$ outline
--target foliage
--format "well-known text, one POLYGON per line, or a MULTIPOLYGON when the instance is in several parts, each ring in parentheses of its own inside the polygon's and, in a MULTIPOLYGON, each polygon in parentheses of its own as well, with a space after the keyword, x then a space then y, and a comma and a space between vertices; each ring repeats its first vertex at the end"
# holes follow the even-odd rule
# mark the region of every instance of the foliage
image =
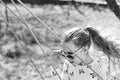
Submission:
MULTIPOLYGON (((119 25, 120 25, 118 21, 115 17, 110 11, 109 9, 102 9, 101 7, 101 11, 93 10, 92 8, 83 5, 79 7, 80 10, 84 12, 87 16, 88 17, 84 17, 72 8, 71 8, 69 12, 70 14, 68 17, 67 13, 68 13, 66 8, 70 6, 46 5, 44 6, 38 6, 38 8, 31 8, 34 12, 40 18, 48 25, 54 30, 56 31, 56 33, 61 37, 59 38, 63 38, 64 32, 70 28, 79 25, 82 27, 83 27, 88 24, 92 25, 94 27, 100 31, 100 33, 105 33, 101 35, 108 36, 108 34, 114 36, 119 39, 119 30, 119 25)), ((26 53, 22 50, 22 49, 18 44, 18 43, 11 32, 8 29, 6 32, 6 25, 0 16, 0 29, 2 34, 1 35, 0 41, 1 46, 0 50, 1 54, 0 65, 1 72, 0 78, 4 80, 11 79, 11 78, 17 80, 15 79, 28 80, 26 79, 33 80, 37 80, 39 79, 38 75, 34 69, 30 62, 24 54, 26 53), (21 57, 17 58, 9 58, 5 56, 7 54, 8 50, 11 50, 12 53, 16 53, 14 52, 18 49, 21 53, 21 57), (16 44, 18 48, 16 49, 16 44)), ((38 46, 29 32, 21 22, 14 16, 9 12, 9 19, 10 23, 14 29, 15 32, 19 37, 22 43, 28 50, 28 51, 32 51, 32 54, 30 54, 37 65, 37 66, 43 74, 45 78, 50 80, 54 79, 56 80, 57 78, 55 75, 53 78, 53 71, 50 66, 50 65, 46 59, 46 56, 42 54, 42 52, 40 48, 38 46)), ((32 28, 36 34, 38 38, 42 44, 46 52, 50 54, 50 48, 49 50, 46 46, 46 44, 53 48, 54 49, 60 49, 60 42, 46 29, 40 24, 36 21, 34 17, 33 17, 26 12, 24 11, 21 11, 28 22, 29 23, 32 25, 33 25, 32 28)), ((56 56, 54 62, 57 63, 58 63, 56 56)), ((18 5, 21 9, 22 10, 22 9, 23 8, 18 5)), ((101 65, 103 63, 105 63, 101 61, 101 65)), ((47 55, 50 57, 51 57, 51 55, 47 55)), ((97 55, 93 54, 96 56, 99 56, 97 55)), ((56 65, 59 66, 59 64, 56 65)), ((86 68, 83 69, 86 70, 86 68)))

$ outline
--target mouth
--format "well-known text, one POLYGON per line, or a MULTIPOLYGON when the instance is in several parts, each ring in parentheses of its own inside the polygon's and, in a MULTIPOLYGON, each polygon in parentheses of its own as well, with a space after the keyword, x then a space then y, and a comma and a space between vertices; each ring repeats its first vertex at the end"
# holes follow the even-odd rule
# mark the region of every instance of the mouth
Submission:
POLYGON ((68 59, 69 59, 73 60, 74 58, 74 53, 72 52, 64 52, 64 56, 68 59))

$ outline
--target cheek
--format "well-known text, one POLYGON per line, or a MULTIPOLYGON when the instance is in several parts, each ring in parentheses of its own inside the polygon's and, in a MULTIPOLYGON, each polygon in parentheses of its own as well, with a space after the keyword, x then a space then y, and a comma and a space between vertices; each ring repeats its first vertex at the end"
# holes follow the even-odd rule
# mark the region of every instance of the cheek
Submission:
POLYGON ((90 64, 94 61, 93 60, 88 54, 81 53, 77 53, 77 54, 86 64, 90 64))
MULTIPOLYGON (((83 52, 80 51, 79 53, 79 51, 76 53, 85 63, 90 64, 93 62, 93 59, 89 56, 90 55, 83 52)), ((72 52, 68 49, 71 48, 70 49, 74 52, 79 49, 79 47, 75 45, 73 41, 68 42, 66 43, 69 48, 68 48, 63 44, 62 43, 62 47, 63 51, 68 52, 72 52)), ((76 63, 80 63, 81 61, 77 58, 75 58, 75 61, 76 63)))
POLYGON ((87 64, 91 64, 93 61, 93 59, 89 56, 86 57, 86 62, 87 64))

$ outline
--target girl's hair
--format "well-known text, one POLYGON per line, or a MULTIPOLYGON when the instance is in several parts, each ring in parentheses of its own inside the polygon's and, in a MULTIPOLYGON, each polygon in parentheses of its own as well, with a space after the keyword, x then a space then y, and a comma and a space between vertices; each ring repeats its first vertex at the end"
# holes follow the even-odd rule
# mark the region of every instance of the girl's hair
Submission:
POLYGON ((117 45, 114 45, 112 41, 108 41, 108 40, 102 37, 96 29, 91 27, 86 27, 88 28, 78 28, 74 29, 74 27, 72 32, 72 28, 70 31, 65 37, 64 41, 67 43, 68 42, 72 40, 73 40, 74 44, 79 47, 80 50, 82 48, 88 46, 89 49, 91 45, 91 40, 95 46, 96 47, 100 50, 104 52, 103 53, 107 55, 108 57, 111 56, 115 58, 119 58, 120 56, 119 52, 116 46, 117 45))
POLYGON ((91 41, 90 42, 90 37, 88 31, 81 28, 77 28, 79 29, 69 32, 65 37, 64 42, 66 42, 66 43, 72 40, 73 40, 74 44, 80 48, 78 49, 80 49, 86 46, 90 47, 91 41))
POLYGON ((115 58, 119 58, 120 56, 118 49, 117 50, 116 45, 114 45, 112 41, 109 41, 101 36, 100 36, 99 32, 95 29, 91 27, 87 27, 86 30, 89 32, 91 39, 97 48, 104 52, 104 54, 108 55, 106 56, 111 56, 115 58))

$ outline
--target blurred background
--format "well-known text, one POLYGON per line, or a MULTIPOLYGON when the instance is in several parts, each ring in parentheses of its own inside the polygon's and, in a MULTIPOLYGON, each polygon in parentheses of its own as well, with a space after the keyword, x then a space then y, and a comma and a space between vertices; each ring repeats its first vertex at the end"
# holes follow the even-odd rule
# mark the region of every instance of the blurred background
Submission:
MULTIPOLYGON (((20 0, 27 5, 32 12, 53 30, 54 30, 57 35, 58 35, 62 40, 64 36, 64 32, 71 28, 78 26, 83 28, 87 26, 96 28, 100 33, 103 37, 106 37, 119 43, 120 39, 120 24, 119 20, 110 9, 106 2, 103 0, 52 0, 20 0)), ((19 44, 19 42, 15 39, 14 35, 8 27, 8 26, 5 22, 2 16, 0 14, 0 71, 0 80, 40 80, 38 74, 31 63, 25 55, 25 52, 19 44)), ((50 64, 47 60, 46 57, 42 52, 34 38, 32 36, 30 32, 26 27, 24 23, 19 20, 20 15, 13 5, 10 0, 3 0, 3 1, 18 17, 16 17, 10 10, 6 9, 6 6, 2 3, 0 3, 0 11, 7 20, 12 27, 15 33, 24 46, 25 47, 27 48, 28 53, 31 52, 30 55, 33 59, 34 62, 43 75, 46 80, 58 80, 58 78, 55 74, 53 77, 53 68, 52 70, 50 64)), ((49 60, 54 59, 53 62, 57 70, 58 68, 62 61, 60 57, 61 62, 58 60, 58 56, 54 56, 52 50, 56 50, 61 49, 60 43, 61 44, 60 40, 56 38, 53 34, 40 23, 36 20, 34 16, 32 16, 20 3, 15 0, 14 0, 17 4, 17 6, 19 10, 25 19, 31 26, 31 27, 38 39, 46 53, 48 53, 47 57, 51 58, 49 60)), ((95 80, 98 78, 93 78, 88 74, 92 72, 90 71, 85 67, 79 67, 79 69, 85 69, 85 73, 81 75, 83 76, 76 74, 76 77, 72 78, 72 80, 95 80), (79 79, 77 78, 80 77, 79 79)), ((118 5, 120 4, 120 0, 116 0, 116 1, 118 5)), ((76 70, 78 69, 77 67, 76 70)))

